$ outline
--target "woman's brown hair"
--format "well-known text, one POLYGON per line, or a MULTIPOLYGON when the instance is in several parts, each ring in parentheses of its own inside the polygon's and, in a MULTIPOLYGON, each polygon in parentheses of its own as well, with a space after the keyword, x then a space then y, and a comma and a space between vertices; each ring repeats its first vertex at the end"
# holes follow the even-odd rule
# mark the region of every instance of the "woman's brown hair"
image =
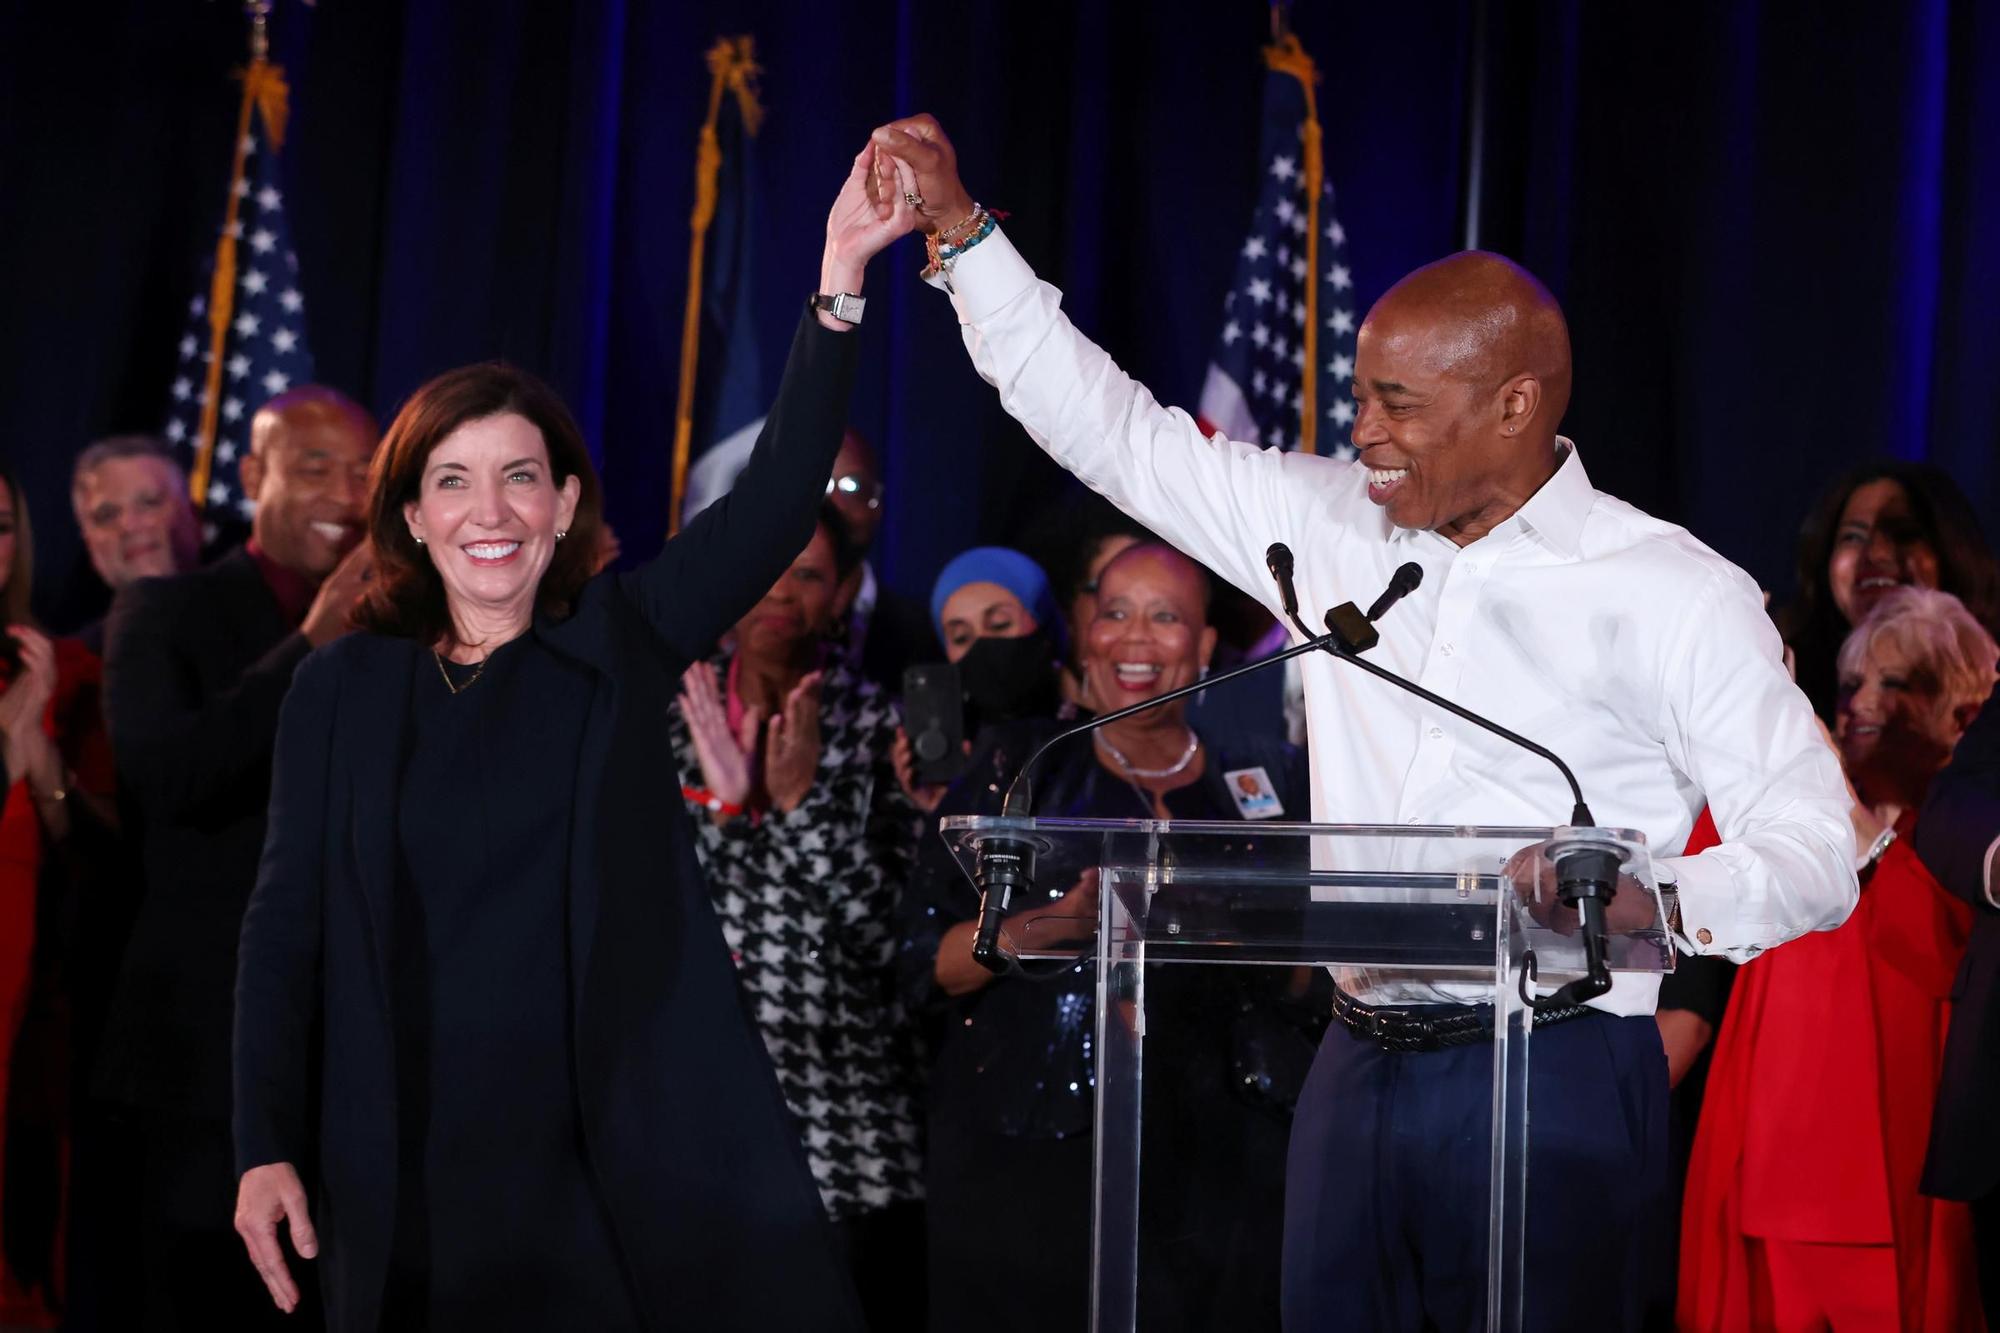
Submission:
POLYGON ((540 431, 548 453, 554 482, 560 488, 572 475, 580 480, 580 501, 565 537, 558 544, 537 590, 537 611, 555 617, 566 616, 594 571, 602 524, 601 488, 580 430, 555 391, 532 374, 502 362, 484 362, 449 371, 427 382, 410 397, 389 427, 372 466, 368 523, 375 564, 374 587, 357 610, 354 621, 363 629, 431 644, 456 638, 440 576, 409 530, 403 508, 417 499, 429 455, 443 440, 468 423, 507 413, 520 415, 540 431))
POLYGON ((33 578, 33 533, 25 495, 10 467, 0 463, 0 484, 4 484, 12 502, 15 545, 11 566, 7 571, 4 595, 0 595, 0 624, 32 626, 35 622, 30 607, 33 578))

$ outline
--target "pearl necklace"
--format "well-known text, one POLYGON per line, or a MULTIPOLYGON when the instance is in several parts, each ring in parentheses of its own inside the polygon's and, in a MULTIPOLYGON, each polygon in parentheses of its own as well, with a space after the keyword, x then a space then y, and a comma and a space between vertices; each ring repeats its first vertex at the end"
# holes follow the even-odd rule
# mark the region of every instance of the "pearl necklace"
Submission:
POLYGON ((1199 749, 1199 739, 1189 727, 1187 747, 1178 761, 1165 769, 1151 770, 1138 768, 1111 742, 1101 730, 1095 733, 1095 739, 1126 771, 1129 776, 1137 778, 1160 779, 1177 776, 1189 766, 1199 749))

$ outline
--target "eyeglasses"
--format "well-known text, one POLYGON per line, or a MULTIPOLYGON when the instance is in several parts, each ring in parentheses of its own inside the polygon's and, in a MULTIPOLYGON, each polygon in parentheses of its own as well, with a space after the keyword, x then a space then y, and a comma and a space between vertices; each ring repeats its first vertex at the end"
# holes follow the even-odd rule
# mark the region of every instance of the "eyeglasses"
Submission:
POLYGON ((879 508, 884 492, 883 484, 859 474, 850 473, 833 477, 828 481, 825 494, 829 497, 839 495, 845 497, 858 498, 871 510, 879 508))

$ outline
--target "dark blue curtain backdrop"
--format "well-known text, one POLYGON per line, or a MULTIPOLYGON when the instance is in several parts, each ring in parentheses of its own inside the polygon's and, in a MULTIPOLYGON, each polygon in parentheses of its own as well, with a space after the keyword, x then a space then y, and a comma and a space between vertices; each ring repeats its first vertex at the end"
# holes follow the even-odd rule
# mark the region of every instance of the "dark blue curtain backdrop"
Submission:
MULTIPOLYGON (((695 142, 708 82, 701 55, 719 32, 756 34, 767 110, 754 183, 766 238, 759 327, 771 384, 817 265, 824 215, 845 165, 876 122, 921 108, 936 112, 958 143, 965 176, 1088 330, 1166 399, 1192 405, 1253 191, 1263 4, 876 0, 534 3, 529 0, 282 0, 273 33, 295 91, 286 170, 320 375, 388 414, 426 376, 470 359, 504 355, 553 378, 595 442, 627 550, 645 550, 663 528, 695 142)), ((1365 303, 1403 272, 1462 243, 1475 51, 1486 69, 1478 213, 1484 241, 1544 275, 1570 311, 1578 384, 1568 423, 1599 485, 1689 526, 1783 594, 1792 534, 1817 483, 1844 463, 1881 452, 1945 463, 1993 518, 2000 485, 2000 8, 1963 0, 1841 7, 1712 2, 1671 8, 1573 3, 1398 5, 1301 1, 1293 22, 1322 66, 1327 152, 1365 303)), ((0 20, 0 390, 7 456, 25 476, 38 516, 45 602, 79 585, 63 480, 74 449, 97 434, 158 424, 177 330, 224 182, 245 25, 228 0, 16 1, 0 20)), ((955 549, 1015 535, 1060 480, 970 373, 946 302, 914 279, 921 255, 909 244, 876 265, 854 423, 885 447, 891 498, 883 556, 890 582, 916 593, 955 549)))

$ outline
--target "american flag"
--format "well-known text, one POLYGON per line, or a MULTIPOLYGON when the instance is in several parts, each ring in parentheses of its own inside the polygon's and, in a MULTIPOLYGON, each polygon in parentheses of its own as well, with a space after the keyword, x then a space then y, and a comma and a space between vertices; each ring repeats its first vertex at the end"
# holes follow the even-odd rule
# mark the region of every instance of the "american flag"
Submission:
POLYGON ((1309 115, 1304 86, 1295 74, 1273 67, 1266 75, 1260 143, 1261 186, 1256 209, 1238 253, 1234 280, 1224 302, 1224 324, 1214 345, 1197 412, 1204 429, 1246 442, 1292 449, 1300 446, 1305 375, 1315 376, 1316 452, 1340 458, 1356 456, 1347 436, 1355 414, 1350 392, 1358 317, 1344 229, 1335 215, 1332 183, 1322 182, 1318 213, 1317 262, 1310 273, 1306 242, 1310 225, 1303 127, 1309 115), (1316 342, 1312 366, 1308 367, 1305 337, 1308 281, 1317 283, 1316 342))
MULTIPOLYGON (((218 527, 239 526, 255 507, 240 488, 236 463, 248 447, 251 418, 268 399, 313 379, 313 361, 307 340, 297 261, 285 212, 278 153, 268 134, 263 114, 249 116, 250 131, 242 138, 243 168, 235 182, 235 222, 217 225, 236 242, 230 318, 222 348, 213 452, 205 494, 194 497, 203 506, 211 541, 218 527)), ((214 348, 210 314, 216 258, 209 258, 198 292, 190 302, 164 429, 168 442, 194 475, 214 348)))

